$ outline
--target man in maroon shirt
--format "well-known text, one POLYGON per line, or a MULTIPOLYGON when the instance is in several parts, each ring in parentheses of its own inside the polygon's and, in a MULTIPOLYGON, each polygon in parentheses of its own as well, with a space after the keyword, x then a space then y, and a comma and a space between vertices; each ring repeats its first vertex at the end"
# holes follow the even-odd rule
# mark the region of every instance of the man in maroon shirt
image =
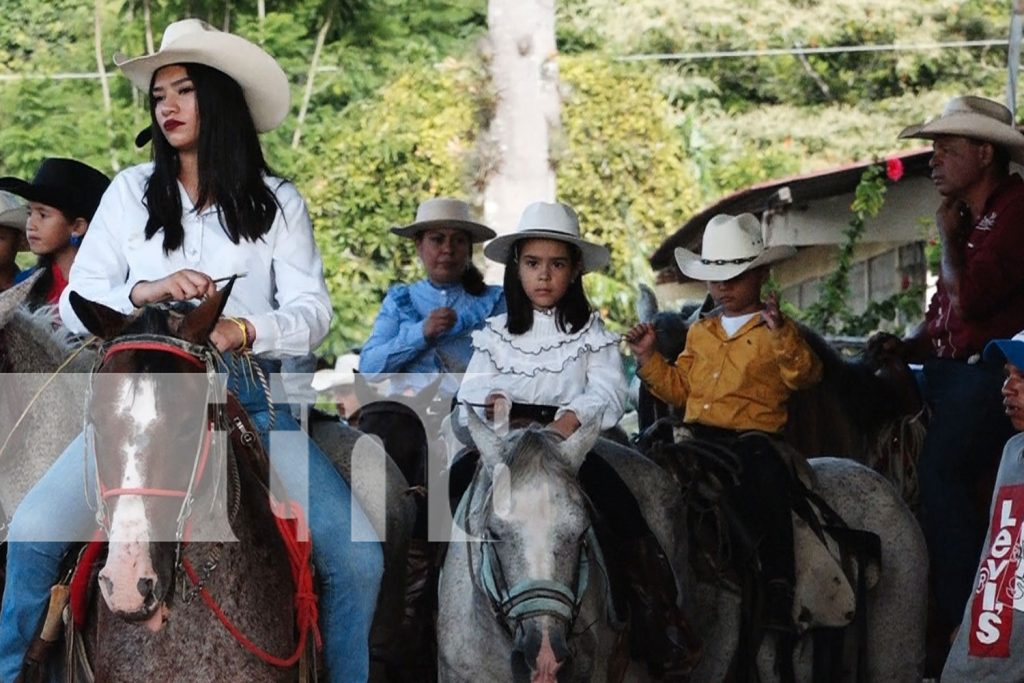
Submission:
POLYGON ((934 590, 942 622, 951 631, 959 624, 971 590, 987 521, 973 494, 980 476, 992 469, 1013 429, 1004 411, 1000 390, 1003 379, 1001 364, 983 360, 981 354, 988 340, 1011 337, 1024 327, 1024 181, 1010 170, 1010 161, 1024 162, 1024 136, 1013 126, 1011 113, 1000 104, 980 97, 957 97, 949 102, 940 118, 904 130, 899 136, 932 139, 931 177, 943 200, 935 216, 942 248, 939 282, 923 323, 913 335, 891 344, 907 361, 924 363, 923 392, 932 413, 918 470, 923 526, 928 545, 934 590))

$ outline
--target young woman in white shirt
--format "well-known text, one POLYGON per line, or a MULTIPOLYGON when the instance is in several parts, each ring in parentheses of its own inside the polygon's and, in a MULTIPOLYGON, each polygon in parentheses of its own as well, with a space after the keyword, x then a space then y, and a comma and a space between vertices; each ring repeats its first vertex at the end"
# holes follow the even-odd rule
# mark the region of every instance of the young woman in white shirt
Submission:
POLYGON ((592 309, 582 288, 582 274, 603 268, 610 260, 607 248, 581 239, 576 211, 564 204, 539 202, 527 206, 515 232, 498 237, 485 247, 485 256, 506 266, 504 284, 508 313, 490 318, 484 328, 472 334, 474 351, 458 394, 461 403, 488 412, 499 396, 511 401, 511 418, 543 423, 567 436, 585 422, 598 421, 604 430, 615 426, 624 411, 626 387, 616 336, 607 331, 599 314, 592 309))
MULTIPOLYGON (((121 171, 104 195, 70 274, 70 282, 59 303, 63 321, 74 332, 86 331, 69 303, 70 291, 124 313, 157 301, 198 299, 216 290, 215 279, 240 273, 221 318, 209 339, 223 354, 229 389, 237 394, 269 448, 269 432, 299 429, 288 410, 277 410, 273 425, 266 397, 238 352, 250 350, 265 373, 277 371, 279 357, 309 353, 326 336, 332 312, 305 202, 291 183, 273 176, 263 156, 257 133, 275 128, 289 112, 289 82, 277 62, 260 47, 191 18, 168 26, 158 53, 118 63, 134 85, 149 94, 154 161, 121 171)), ((383 566, 379 544, 352 542, 373 531, 342 477, 311 441, 305 466, 275 468, 288 493, 305 499, 320 592, 320 624, 329 681, 367 680, 368 636, 383 566)), ((84 439, 79 435, 24 500, 11 522, 6 583, 0 620, 0 680, 14 681, 70 539, 89 538, 95 520, 85 495, 84 439)))

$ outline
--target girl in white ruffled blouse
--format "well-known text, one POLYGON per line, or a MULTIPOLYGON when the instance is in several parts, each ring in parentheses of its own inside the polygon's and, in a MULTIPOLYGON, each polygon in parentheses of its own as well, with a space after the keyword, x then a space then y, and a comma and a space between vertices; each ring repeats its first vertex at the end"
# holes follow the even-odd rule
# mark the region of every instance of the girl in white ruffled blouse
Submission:
POLYGON ((504 284, 508 312, 488 319, 484 328, 472 334, 473 353, 459 392, 459 400, 490 417, 495 399, 503 398, 511 402, 511 420, 523 419, 543 423, 567 436, 585 422, 598 420, 604 430, 615 426, 623 414, 626 388, 617 337, 606 330, 598 312, 592 310, 582 287, 582 274, 605 267, 610 257, 607 248, 581 239, 577 214, 565 204, 538 202, 526 207, 515 232, 501 236, 486 245, 485 256, 506 266, 504 284))

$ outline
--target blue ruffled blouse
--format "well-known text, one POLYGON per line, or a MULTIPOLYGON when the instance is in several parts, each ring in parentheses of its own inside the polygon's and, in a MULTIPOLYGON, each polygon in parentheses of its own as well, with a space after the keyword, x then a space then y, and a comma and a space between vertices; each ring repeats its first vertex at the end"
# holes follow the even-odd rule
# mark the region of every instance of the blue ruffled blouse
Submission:
POLYGON ((426 386, 438 373, 464 373, 473 353, 471 333, 483 327, 487 318, 507 311, 501 286, 489 286, 479 297, 467 293, 460 284, 439 286, 425 279, 409 285, 395 285, 389 289, 371 333, 360 354, 360 372, 369 374, 388 373, 420 373, 422 378, 409 378, 400 384, 415 388, 426 386), (453 308, 457 314, 457 320, 453 328, 429 342, 423 335, 423 323, 432 310, 445 306, 453 308))

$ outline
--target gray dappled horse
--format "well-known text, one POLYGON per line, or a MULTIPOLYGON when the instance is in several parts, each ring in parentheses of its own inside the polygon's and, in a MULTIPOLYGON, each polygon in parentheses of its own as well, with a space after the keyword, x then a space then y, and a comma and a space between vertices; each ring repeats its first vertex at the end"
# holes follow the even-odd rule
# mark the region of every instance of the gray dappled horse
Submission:
MULTIPOLYGON (((453 537, 442 573, 439 601, 439 672, 441 681, 510 680, 538 683, 592 680, 647 680, 646 669, 629 662, 627 641, 609 609, 607 582, 590 537, 590 510, 575 475, 597 436, 584 428, 564 442, 551 433, 534 428, 500 437, 471 416, 470 427, 481 454, 481 465, 459 511, 453 533, 461 529, 485 543, 469 542, 453 537)), ((839 681, 918 681, 923 664, 927 558, 922 535, 912 514, 883 476, 848 459, 821 458, 811 460, 816 491, 852 527, 879 535, 881 573, 866 573, 865 627, 842 643, 844 657, 833 669, 839 681)), ((685 539, 674 545, 674 565, 687 568, 686 575, 678 578, 683 606, 704 649, 690 680, 714 682, 730 679, 738 658, 741 611, 738 593, 715 583, 704 583, 677 554, 688 550, 685 539)), ((812 681, 815 631, 806 632, 795 645, 794 670, 798 681, 812 681)), ((762 681, 776 681, 774 637, 767 637, 755 657, 762 681)), ((675 529, 686 528, 685 509, 672 513, 675 529)))
POLYGON ((480 454, 480 467, 460 504, 439 587, 438 644, 439 681, 500 681, 533 682, 621 680, 629 663, 628 634, 614 613, 608 579, 595 536, 587 497, 577 481, 577 472, 598 437, 598 425, 584 426, 564 442, 553 432, 534 426, 500 437, 470 411, 469 427, 480 454), (476 542, 460 538, 460 529, 484 541, 476 542))
POLYGON ((84 348, 61 372, 61 376, 42 387, 78 347, 76 339, 62 327, 53 327, 53 310, 45 309, 30 313, 22 304, 37 275, 28 280, 0 294, 0 431, 0 507, 7 515, 0 517, 0 528, 8 520, 27 491, 35 484, 81 429, 87 377, 95 360, 95 351, 84 348))

